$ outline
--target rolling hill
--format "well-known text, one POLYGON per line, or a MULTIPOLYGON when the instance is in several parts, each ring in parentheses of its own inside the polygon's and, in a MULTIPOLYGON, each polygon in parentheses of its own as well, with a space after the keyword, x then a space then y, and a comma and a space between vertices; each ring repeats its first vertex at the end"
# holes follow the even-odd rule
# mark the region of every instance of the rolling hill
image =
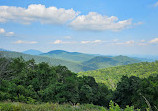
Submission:
POLYGON ((22 53, 26 54, 35 55, 39 55, 43 53, 43 52, 37 50, 31 49, 29 50, 23 51, 22 53))
POLYGON ((52 50, 54 51, 49 51, 51 52, 41 54, 41 56, 53 57, 54 58, 65 60, 72 61, 81 62, 86 61, 90 59, 91 59, 97 55, 87 54, 76 52, 69 52, 62 50, 52 50))
POLYGON ((57 59, 49 57, 30 55, 17 52, 16 52, 0 51, 0 57, 13 58, 22 57, 25 59, 23 60, 28 60, 33 59, 37 62, 35 63, 46 62, 51 65, 56 65, 54 66, 60 65, 68 67, 68 69, 69 69, 74 72, 86 71, 90 70, 94 70, 94 69, 87 66, 85 66, 81 64, 69 61, 57 59))
POLYGON ((121 56, 110 57, 98 56, 91 59, 82 63, 83 64, 87 66, 92 67, 95 69, 99 69, 109 67, 121 65, 125 65, 135 63, 142 62, 140 60, 134 59, 126 56, 122 56, 120 55, 121 56))
POLYGON ((158 61, 154 62, 144 62, 131 64, 127 65, 111 67, 110 68, 98 69, 98 70, 82 72, 78 73, 79 76, 93 76, 96 80, 96 81, 100 83, 104 83, 111 89, 115 89, 116 87, 116 85, 120 80, 123 75, 130 76, 128 77, 132 76, 136 76, 142 78, 151 76, 158 75, 158 61))
POLYGON ((121 65, 126 65, 128 64, 141 62, 142 61, 125 56, 117 56, 113 57, 107 56, 100 56, 92 54, 87 54, 76 52, 69 52, 62 50, 52 50, 54 51, 49 51, 51 52, 41 54, 41 56, 51 57, 54 58, 64 60, 71 61, 82 64, 82 65, 90 67, 96 70, 97 69, 99 69, 109 67, 121 65))

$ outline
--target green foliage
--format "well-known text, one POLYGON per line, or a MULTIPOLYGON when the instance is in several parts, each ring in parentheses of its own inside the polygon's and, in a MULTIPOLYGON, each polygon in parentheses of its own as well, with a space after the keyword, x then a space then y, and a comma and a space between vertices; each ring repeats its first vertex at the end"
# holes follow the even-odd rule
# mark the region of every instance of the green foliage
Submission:
POLYGON ((91 67, 95 69, 99 69, 104 68, 115 66, 124 65, 135 63, 141 62, 139 60, 135 59, 125 56, 119 56, 111 57, 97 56, 99 57, 95 57, 89 60, 82 63, 83 64, 87 66, 91 67))
POLYGON ((80 76, 91 76, 95 78, 98 83, 103 83, 107 85, 108 87, 108 88, 112 89, 116 89, 117 84, 121 79, 122 76, 126 76, 131 77, 129 76, 134 76, 142 78, 146 78, 150 76, 156 76, 158 73, 158 61, 154 62, 145 62, 132 64, 121 66, 119 66, 107 68, 91 71, 81 72, 77 74, 80 76))
POLYGON ((109 73, 107 77, 111 78, 111 83, 114 82, 117 86, 115 90, 109 90, 105 84, 101 83, 97 83, 93 77, 89 76, 79 76, 69 70, 64 66, 50 66, 44 62, 36 64, 34 60, 25 61, 23 58, 19 58, 11 59, 1 58, 0 61, 0 77, 0 101, 12 101, 26 103, 33 105, 22 104, 16 103, 15 104, 9 103, 5 104, 1 103, 0 106, 1 110, 22 110, 22 111, 28 108, 33 107, 37 110, 37 109, 46 110, 54 110, 86 110, 85 107, 89 110, 95 109, 98 110, 106 110, 102 107, 93 106, 98 105, 108 107, 110 111, 120 111, 124 110, 127 111, 136 110, 133 108, 141 108, 142 111, 147 110, 151 110, 156 111, 158 104, 158 74, 157 70, 158 62, 148 63, 141 63, 104 69, 97 71, 104 73, 104 71, 109 73), (40 103, 47 103, 45 102, 54 103, 58 103, 58 104, 54 104, 34 105, 40 103), (60 106, 59 104, 63 104, 68 103, 72 105, 66 105, 60 106), (128 72, 130 73, 127 77, 123 75, 128 72), (87 105, 77 106, 78 103, 87 105), (112 99, 114 102, 110 102, 112 99), (122 73, 119 75, 120 71, 122 73), (109 102, 111 103, 109 107, 109 102))
MULTIPOLYGON (((98 102, 102 95, 101 94, 107 93, 103 96, 108 96, 108 90, 102 90, 101 87, 103 87, 107 89, 105 85, 100 87, 96 82, 94 78, 92 77, 79 77, 74 73, 69 70, 64 66, 50 66, 46 63, 42 62, 43 63, 36 64, 34 60, 25 61, 23 58, 16 58, 11 60, 10 61, 8 67, 7 67, 11 72, 5 76, 2 76, 0 80, 0 101, 8 100, 33 104, 37 102, 45 102, 66 103, 70 103, 74 105, 78 103, 92 103, 98 105, 108 105, 106 104, 101 104, 98 102)), ((107 98, 106 101, 102 100, 102 103, 107 102, 107 98)), ((6 60, 5 57, 4 60, 6 60)))
POLYGON ((120 108, 120 106, 112 101, 110 101, 110 106, 109 104, 110 108, 109 106, 109 111, 140 111, 139 109, 135 109, 132 105, 131 107, 127 106, 126 107, 125 109, 120 108))
POLYGON ((122 108, 125 108, 126 105, 135 106, 135 108, 141 108, 141 110, 144 110, 148 108, 151 110, 157 111, 156 110, 156 109, 158 106, 158 95, 157 97, 158 91, 158 75, 155 77, 150 76, 149 78, 145 78, 141 79, 137 77, 133 76, 130 77, 124 76, 121 78, 121 82, 118 83, 117 86, 114 96, 114 101, 119 104, 122 108))
POLYGON ((49 103, 41 104, 34 105, 21 103, 10 103, 6 102, 0 103, 0 110, 3 111, 140 111, 139 109, 135 110, 133 106, 129 107, 128 105, 124 110, 119 107, 118 105, 111 101, 110 104, 110 105, 109 109, 103 108, 105 107, 98 106, 91 104, 85 104, 81 105, 77 104, 78 105, 73 106, 69 104, 64 104, 62 105, 49 103))

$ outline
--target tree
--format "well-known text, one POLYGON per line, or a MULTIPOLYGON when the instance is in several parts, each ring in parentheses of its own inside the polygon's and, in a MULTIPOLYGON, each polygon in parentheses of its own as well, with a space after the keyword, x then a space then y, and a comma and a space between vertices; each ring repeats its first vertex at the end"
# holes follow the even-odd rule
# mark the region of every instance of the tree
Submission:
POLYGON ((118 83, 117 86, 114 99, 116 103, 118 103, 121 107, 125 108, 127 106, 125 105, 130 105, 130 106, 134 104, 137 99, 138 101, 139 94, 137 92, 138 88, 139 90, 140 79, 138 77, 132 76, 129 78, 127 76, 123 76, 121 79, 121 82, 118 83))

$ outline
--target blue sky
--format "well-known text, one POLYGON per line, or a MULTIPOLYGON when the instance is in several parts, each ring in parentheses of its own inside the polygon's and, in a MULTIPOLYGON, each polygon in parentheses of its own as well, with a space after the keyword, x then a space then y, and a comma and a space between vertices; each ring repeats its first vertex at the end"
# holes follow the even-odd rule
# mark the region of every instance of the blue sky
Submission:
POLYGON ((17 51, 22 51, 30 49, 36 49, 45 52, 58 49, 63 50, 88 53, 95 53, 109 55, 150 55, 158 55, 158 1, 156 0, 118 0, 98 0, 70 0, 68 1, 62 0, 2 0, 0 2, 0 48, 17 51))

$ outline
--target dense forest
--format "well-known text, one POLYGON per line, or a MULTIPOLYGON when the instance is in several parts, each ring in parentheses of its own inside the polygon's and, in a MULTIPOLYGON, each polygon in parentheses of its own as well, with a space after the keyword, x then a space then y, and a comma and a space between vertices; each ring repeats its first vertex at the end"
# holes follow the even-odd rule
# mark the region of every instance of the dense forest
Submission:
POLYGON ((135 76, 141 78, 146 78, 150 76, 157 76, 158 74, 158 61, 154 61, 156 62, 145 62, 137 63, 126 65, 113 67, 101 69, 91 71, 81 72, 77 74, 80 76, 91 76, 95 78, 97 82, 106 84, 108 87, 108 88, 112 89, 116 89, 117 85, 117 84, 121 79, 122 76, 126 76, 130 77, 131 76, 135 76))
MULTIPOLYGON (((127 65, 128 68, 125 71, 129 72, 129 75, 120 77, 114 90, 109 89, 107 85, 103 83, 96 82, 94 77, 88 76, 79 76, 75 73, 74 73, 69 70, 64 66, 51 66, 47 63, 43 62, 37 64, 33 59, 26 62, 22 57, 20 58, 11 59, 5 58, 1 58, 0 61, 0 102, 4 101, 21 102, 29 104, 37 104, 50 102, 61 104, 68 103, 75 106, 79 103, 82 104, 92 104, 102 106, 112 111, 118 111, 125 108, 125 111, 131 111, 134 107, 135 109, 140 108, 142 111, 146 109, 156 111, 158 107, 158 73, 156 69, 158 62, 148 63, 138 63, 144 65, 140 68, 137 63, 132 65, 127 65), (135 75, 130 75, 134 68, 136 68, 135 75), (140 79, 138 74, 143 75, 140 79), (140 69, 145 70, 143 73, 140 69), (137 72, 139 68, 140 71, 141 72, 137 72), (150 75, 148 72, 150 69, 150 75), (146 74, 147 72, 147 76, 142 74, 146 74)), ((5 103, 3 104, 0 103, 0 109, 5 107, 5 103)), ((11 106, 15 107, 15 105, 10 104, 10 108, 11 106)), ((127 67, 122 65, 120 68, 121 71, 121 67, 127 67)), ((118 73, 115 69, 116 75, 118 73)))

